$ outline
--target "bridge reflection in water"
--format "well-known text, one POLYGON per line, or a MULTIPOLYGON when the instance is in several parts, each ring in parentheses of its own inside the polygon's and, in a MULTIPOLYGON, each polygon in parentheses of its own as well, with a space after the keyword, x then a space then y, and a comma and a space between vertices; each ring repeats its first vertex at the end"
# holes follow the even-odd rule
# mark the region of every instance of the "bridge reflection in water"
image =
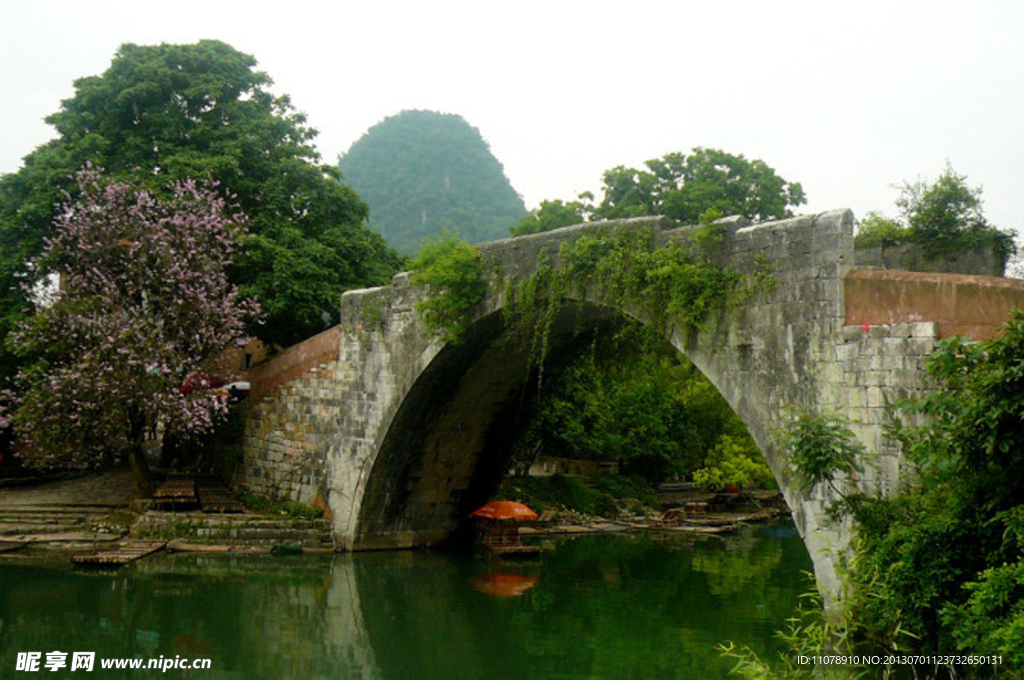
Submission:
MULTIPOLYGON (((5 641, 0 677, 13 670, 17 651, 97 651, 97 657, 212 658, 212 667, 203 678, 328 678, 725 677, 729 667, 713 647, 728 638, 748 644, 761 654, 772 654, 772 634, 792 612, 799 594, 811 587, 803 573, 811 567, 807 552, 793 528, 784 526, 724 538, 645 534, 581 537, 560 542, 533 564, 504 564, 469 554, 396 552, 316 557, 274 558, 180 555, 156 555, 112 574, 82 574, 60 565, 49 568, 0 563, 0 620, 5 641), (495 572, 522 586, 514 598, 490 585, 495 572)), ((172 669, 165 677, 185 677, 172 669)))

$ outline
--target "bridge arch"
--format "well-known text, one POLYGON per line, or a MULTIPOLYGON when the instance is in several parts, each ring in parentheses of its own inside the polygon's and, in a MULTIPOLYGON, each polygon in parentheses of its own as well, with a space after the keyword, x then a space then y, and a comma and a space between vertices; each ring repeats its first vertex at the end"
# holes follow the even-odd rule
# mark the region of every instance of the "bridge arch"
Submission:
MULTIPOLYGON (((339 366, 364 367, 346 381, 345 399, 354 403, 328 456, 328 493, 337 535, 351 548, 407 547, 435 543, 446 539, 483 492, 493 489, 508 457, 517 404, 529 379, 529 361, 502 323, 500 293, 491 294, 463 344, 447 347, 432 339, 415 312, 415 304, 425 293, 400 274, 391 286, 345 294, 339 366)), ((667 332, 667 339, 708 377, 748 428, 777 479, 825 588, 837 585, 835 556, 844 552, 849 528, 830 522, 824 512, 829 500, 822 490, 808 496, 793 484, 789 467, 776 451, 771 435, 781 423, 783 407, 797 405, 848 413, 846 373, 827 369, 836 359, 836 343, 842 344, 843 278, 853 263, 853 216, 848 210, 753 226, 736 219, 722 225, 725 235, 719 256, 721 264, 751 273, 757 256, 772 263, 775 289, 716 316, 709 328, 699 333, 677 325, 667 332)), ((681 235, 666 219, 643 219, 581 226, 487 245, 483 250, 508 276, 527 277, 541 260, 555 258, 562 242, 594 230, 650 229, 661 244, 681 235)), ((580 327, 591 328, 623 313, 648 323, 636 310, 608 307, 608 301, 588 299, 564 306, 551 337, 555 352, 571 345, 580 327)), ((882 466, 859 482, 880 487, 894 484, 898 469, 882 466)), ((881 438, 881 423, 862 423, 862 439, 881 438)))
MULTIPOLYGON (((353 547, 367 548, 425 545, 448 540, 470 512, 488 499, 507 469, 517 431, 537 390, 536 371, 523 341, 505 326, 501 308, 487 313, 470 328, 460 345, 432 346, 425 352, 423 369, 404 396, 372 458, 367 459, 362 475, 365 483, 354 530, 353 547)), ((603 330, 619 326, 626 318, 644 324, 651 323, 624 310, 585 300, 564 299, 552 325, 548 348, 551 359, 579 349, 603 330)), ((742 419, 766 458, 781 488, 792 487, 785 461, 772 459, 771 424, 761 420, 763 412, 750 406, 758 401, 748 390, 732 389, 735 401, 728 403, 742 419)), ((693 333, 660 334, 684 356, 711 368, 715 367, 692 341, 693 333)), ((708 377, 721 394, 724 375, 713 375, 708 377)))
MULTIPOLYGON (((528 362, 502 323, 502 296, 497 285, 481 306, 479 315, 462 345, 447 346, 433 339, 414 308, 429 292, 411 284, 408 274, 398 274, 389 286, 346 293, 341 300, 341 325, 288 350, 255 373, 245 429, 245 483, 253 491, 308 503, 321 498, 330 512, 337 541, 346 548, 410 547, 442 541, 482 490, 488 490, 503 463, 523 385, 530 385, 528 362)), ((924 361, 938 339, 966 327, 978 339, 1003 324, 1011 307, 1024 307, 1024 283, 1000 278, 854 269, 853 214, 843 210, 753 226, 735 217, 720 223, 723 238, 714 255, 721 265, 752 274, 758 261, 769 265, 776 286, 716 315, 700 333, 671 325, 665 336, 708 377, 747 426, 773 471, 811 556, 820 588, 827 597, 838 589, 837 567, 850 538, 850 526, 830 521, 826 510, 831 500, 821 488, 807 495, 793 484, 788 464, 774 447, 770 434, 782 424, 784 407, 795 406, 842 415, 871 454, 863 474, 843 482, 864 492, 885 494, 899 486, 901 467, 899 444, 885 437, 889 403, 930 388, 924 361)), ((560 245, 585 233, 623 229, 648 230, 659 246, 686 235, 663 217, 594 223, 488 244, 480 247, 508 278, 528 277, 542 261, 557 263, 560 245)), ((555 323, 554 352, 570 347, 580 328, 594 328, 623 313, 648 322, 641 314, 588 289, 581 300, 569 301, 555 323)))

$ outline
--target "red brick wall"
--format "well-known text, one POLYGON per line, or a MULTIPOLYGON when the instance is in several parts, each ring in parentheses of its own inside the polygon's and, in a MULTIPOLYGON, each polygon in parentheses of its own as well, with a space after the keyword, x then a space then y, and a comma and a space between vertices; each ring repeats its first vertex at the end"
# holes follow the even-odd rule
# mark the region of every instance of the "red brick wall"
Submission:
POLYGON ((1011 308, 1024 308, 1024 280, 972 275, 928 273, 891 270, 853 270, 844 280, 846 325, 885 324, 926 321, 937 322, 939 338, 944 338, 959 334, 977 340, 988 338, 1009 319, 1011 308))
POLYGON ((336 326, 293 346, 292 346, 263 362, 255 365, 249 371, 249 380, 251 384, 250 400, 256 401, 279 388, 284 384, 304 374, 312 368, 339 359, 340 327, 336 326))

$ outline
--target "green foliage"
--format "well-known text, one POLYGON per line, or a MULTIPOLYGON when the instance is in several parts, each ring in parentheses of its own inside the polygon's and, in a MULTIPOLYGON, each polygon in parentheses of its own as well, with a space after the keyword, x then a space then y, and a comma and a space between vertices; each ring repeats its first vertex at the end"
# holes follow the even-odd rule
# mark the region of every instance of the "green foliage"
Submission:
POLYGON ((749 161, 743 157, 712 149, 694 148, 690 155, 676 152, 646 162, 646 171, 618 166, 603 173, 602 202, 594 207, 594 195, 585 191, 574 201, 551 200, 542 202, 535 212, 522 218, 511 230, 513 236, 537 233, 598 219, 613 219, 657 215, 667 216, 687 225, 708 224, 727 215, 743 215, 755 221, 792 217, 791 208, 807 202, 800 183, 788 183, 777 175, 773 169, 760 160, 749 161))
POLYGON ((523 441, 518 450, 532 456, 539 447, 548 455, 593 460, 619 461, 621 471, 644 478, 650 486, 659 484, 666 476, 686 474, 703 465, 718 443, 727 442, 722 449, 760 456, 742 423, 710 382, 654 330, 632 323, 616 331, 597 334, 588 350, 554 361, 548 369, 547 387, 542 391, 524 429, 523 441))
POLYGON ((1000 335, 980 343, 966 343, 957 337, 943 342, 928 360, 928 367, 939 387, 921 399, 901 405, 905 412, 926 414, 929 418, 919 427, 902 426, 897 431, 909 459, 914 463, 920 484, 892 500, 861 500, 851 506, 859 525, 857 562, 853 571, 858 619, 868 639, 886 641, 897 627, 913 632, 919 639, 916 646, 925 653, 1003 654, 1005 666, 1020 670, 1024 654, 1021 631, 1024 608, 1021 562, 1024 556, 1021 538, 1024 513, 1024 312, 1016 311, 1000 335))
POLYGON ((316 134, 286 96, 277 97, 270 93, 271 78, 256 68, 256 60, 219 41, 207 40, 191 45, 121 46, 105 74, 75 80, 75 91, 48 120, 58 137, 28 154, 20 171, 0 177, 0 334, 5 337, 30 305, 20 284, 35 280, 26 263, 42 251, 44 240, 51 236, 56 207, 65 201, 64 191, 76 196, 73 175, 87 162, 104 169, 113 177, 160 193, 175 181, 189 177, 218 183, 218 191, 249 216, 247 248, 231 270, 231 280, 247 295, 257 297, 267 318, 265 325, 253 327, 258 337, 286 346, 337 323, 340 293, 347 289, 384 283, 399 268, 400 258, 363 224, 368 210, 352 189, 341 184, 336 168, 321 164, 313 143, 316 134))
POLYGON ((473 312, 483 300, 487 291, 487 283, 482 256, 479 251, 457 236, 446 231, 442 236, 426 240, 419 255, 411 264, 412 282, 417 285, 427 285, 433 290, 429 298, 417 304, 417 309, 426 324, 435 335, 447 342, 459 341, 469 322, 473 312))
POLYGON ((438 236, 444 228, 457 229, 472 243, 504 238, 508 227, 526 214, 525 206, 505 176, 504 171, 477 129, 469 125, 461 116, 427 111, 405 111, 381 121, 359 139, 339 161, 339 167, 346 179, 369 205, 371 225, 395 247, 411 253, 425 236, 438 236))
POLYGON ((886 217, 877 211, 872 211, 860 222, 855 240, 857 247, 880 246, 892 246, 910 242, 914 235, 910 228, 904 226, 896 220, 886 217))
POLYGON ((644 505, 653 508, 657 506, 656 494, 641 477, 633 476, 601 476, 589 481, 560 474, 556 474, 549 477, 509 477, 495 496, 500 499, 513 500, 524 503, 540 514, 547 508, 559 508, 584 514, 606 517, 618 517, 620 505, 627 501, 639 501, 644 505))
POLYGON ((778 445, 789 457, 790 464, 802 489, 808 493, 819 484, 825 483, 835 489, 834 482, 836 475, 864 471, 858 460, 864 453, 863 447, 856 439, 845 423, 836 417, 829 415, 815 415, 805 411, 796 411, 778 436, 778 445))
POLYGON ((855 242, 857 246, 919 244, 927 257, 933 258, 965 252, 977 251, 991 248, 1004 265, 1017 251, 1013 233, 988 224, 982 210, 981 189, 968 187, 965 175, 958 175, 948 163, 944 171, 931 185, 920 180, 914 183, 905 182, 900 187, 900 195, 896 203, 902 214, 902 220, 891 219, 872 211, 860 226, 855 242))
POLYGON ((293 519, 318 519, 323 516, 323 510, 301 503, 281 500, 257 495, 247 491, 240 491, 235 493, 235 498, 248 509, 260 513, 286 516, 293 519))
POLYGON ((676 152, 645 162, 647 171, 619 166, 606 172, 603 178, 604 198, 594 212, 596 217, 607 219, 654 215, 664 215, 690 225, 697 224, 710 209, 721 215, 743 215, 752 220, 762 221, 792 216, 791 208, 806 202, 801 184, 785 182, 772 168, 760 160, 750 160, 715 149, 694 148, 690 155, 676 152))
POLYGON ((734 271, 710 264, 691 243, 679 241, 657 248, 652 232, 644 230, 618 230, 611 234, 588 234, 563 244, 560 253, 562 266, 559 272, 571 284, 582 290, 590 286, 598 298, 613 301, 617 305, 636 306, 657 323, 681 322, 684 327, 701 330, 712 311, 722 308, 742 277, 734 271))
POLYGON ((704 467, 693 472, 693 481, 700 488, 715 491, 723 491, 728 484, 740 488, 772 488, 775 483, 774 477, 756 446, 748 437, 740 438, 729 435, 723 435, 704 460, 704 467))
POLYGON ((989 568, 982 572, 977 580, 964 584, 964 588, 970 595, 964 604, 950 607, 943 612, 942 624, 951 630, 951 634, 958 648, 966 650, 987 650, 1004 657, 1004 663, 1015 668, 1024 668, 1024 565, 1024 561, 1020 560, 1013 563, 989 568))
POLYGON ((605 494, 617 501, 630 500, 636 500, 648 508, 656 509, 659 505, 656 490, 651 487, 643 477, 635 475, 603 475, 592 480, 593 487, 597 491, 605 494))
POLYGON ((512 236, 519 236, 549 231, 560 228, 575 225, 589 221, 593 213, 593 195, 588 192, 583 192, 577 201, 564 202, 560 199, 552 200, 543 200, 537 210, 523 217, 518 224, 510 229, 512 236))

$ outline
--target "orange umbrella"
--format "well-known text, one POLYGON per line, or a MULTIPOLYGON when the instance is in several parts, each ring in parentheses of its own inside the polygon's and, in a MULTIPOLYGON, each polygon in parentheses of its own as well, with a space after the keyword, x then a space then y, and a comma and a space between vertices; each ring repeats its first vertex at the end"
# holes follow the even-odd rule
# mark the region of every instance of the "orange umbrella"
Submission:
POLYGON ((512 501, 491 501, 482 506, 469 515, 473 517, 498 520, 513 519, 517 521, 532 520, 536 520, 538 517, 537 513, 524 504, 512 501))
POLYGON ((476 576, 471 580, 474 588, 483 593, 499 597, 514 597, 523 595, 526 591, 534 587, 538 580, 537 578, 515 574, 488 573, 476 576))

